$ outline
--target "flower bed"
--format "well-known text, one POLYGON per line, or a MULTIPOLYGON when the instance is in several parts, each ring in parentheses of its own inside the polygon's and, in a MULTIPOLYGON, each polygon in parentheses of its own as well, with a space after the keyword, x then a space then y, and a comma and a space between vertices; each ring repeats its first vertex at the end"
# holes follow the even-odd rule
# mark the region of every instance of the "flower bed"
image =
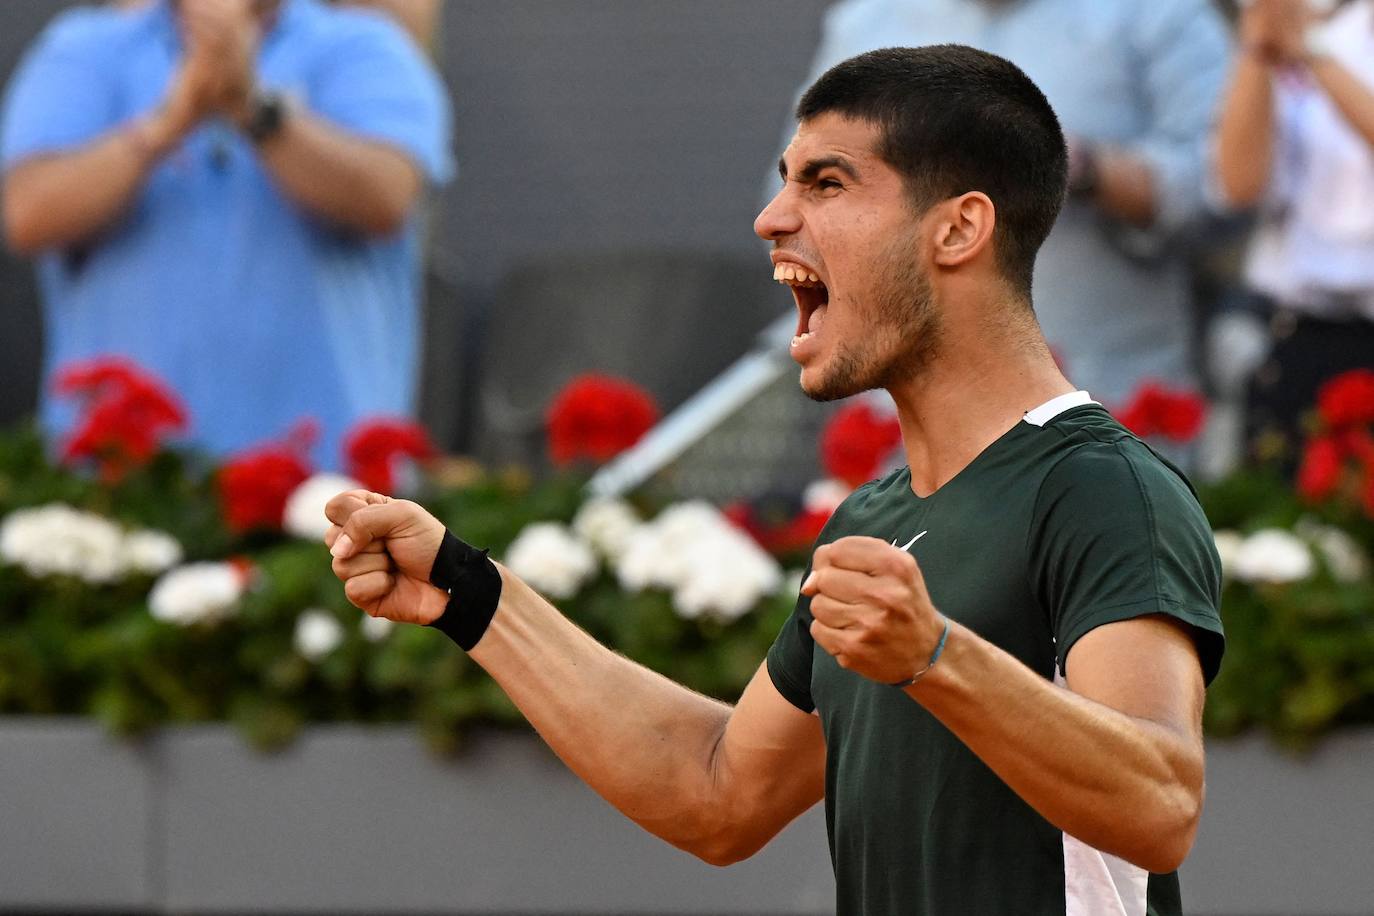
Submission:
MULTIPOLYGON (((518 723, 521 718, 497 686, 437 632, 368 619, 347 604, 322 543, 324 502, 354 485, 409 493, 467 539, 491 548, 600 641, 697 690, 731 700, 747 683, 791 609, 810 543, 853 483, 870 478, 898 443, 895 425, 860 402, 842 409, 821 441, 832 476, 797 497, 718 508, 639 494, 631 501, 584 501, 580 460, 604 461, 649 429, 658 412, 641 392, 611 379, 580 380, 559 397, 548 418, 554 452, 565 473, 538 483, 517 472, 490 473, 462 460, 438 458, 422 429, 385 417, 362 425, 346 438, 345 475, 317 473, 310 463, 311 424, 216 465, 165 442, 186 421, 175 396, 134 366, 103 360, 64 372, 62 388, 86 400, 84 421, 55 451, 30 428, 0 438, 0 713, 90 714, 121 734, 171 722, 232 720, 258 746, 280 745, 308 721, 415 721, 434 748, 453 749, 471 724, 518 723)), ((1368 557, 1374 541, 1373 373, 1350 373, 1325 388, 1296 490, 1271 471, 1247 470, 1202 491, 1227 571, 1223 609, 1230 643, 1222 674, 1209 694, 1208 729, 1226 735, 1261 725, 1290 743, 1303 743, 1336 726, 1374 722, 1374 592, 1368 557)), ((1197 399, 1151 385, 1119 414, 1142 433, 1185 439, 1202 423, 1197 399)))

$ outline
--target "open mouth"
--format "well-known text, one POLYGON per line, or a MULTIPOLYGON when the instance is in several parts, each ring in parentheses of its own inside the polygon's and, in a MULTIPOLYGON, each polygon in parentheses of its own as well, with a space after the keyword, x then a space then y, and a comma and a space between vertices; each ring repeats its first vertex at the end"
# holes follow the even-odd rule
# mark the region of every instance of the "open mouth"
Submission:
POLYGON ((774 279, 790 287, 799 310, 799 321, 793 343, 794 347, 818 334, 821 330, 829 300, 829 289, 816 273, 800 265, 784 262, 775 265, 774 279))

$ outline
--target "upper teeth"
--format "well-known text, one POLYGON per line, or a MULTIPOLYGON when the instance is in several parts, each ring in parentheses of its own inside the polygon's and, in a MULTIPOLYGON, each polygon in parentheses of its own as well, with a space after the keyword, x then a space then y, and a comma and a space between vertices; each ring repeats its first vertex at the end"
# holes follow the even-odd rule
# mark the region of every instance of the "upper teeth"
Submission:
POLYGON ((774 279, 780 282, 798 284, 819 283, 820 279, 818 275, 795 265, 783 263, 775 265, 774 279))

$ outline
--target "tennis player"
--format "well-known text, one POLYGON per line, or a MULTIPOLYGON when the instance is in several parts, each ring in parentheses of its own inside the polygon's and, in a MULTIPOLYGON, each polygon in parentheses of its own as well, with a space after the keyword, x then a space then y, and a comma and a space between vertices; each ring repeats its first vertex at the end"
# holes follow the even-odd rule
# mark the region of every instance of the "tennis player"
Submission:
POLYGON ((518 578, 460 540, 417 504, 357 490, 337 496, 328 507, 334 568, 352 601, 369 614, 443 628, 494 677, 566 764, 628 817, 672 844, 722 866, 748 857, 797 816, 824 797, 840 914, 1141 916, 1182 912, 1176 871, 1193 843, 1203 803, 1204 757, 1201 723, 1205 686, 1220 666, 1219 564, 1209 526, 1186 479, 1062 376, 1038 329, 1030 297, 1033 262, 1065 196, 1066 141, 1044 94, 1010 62, 963 46, 871 51, 825 72, 798 103, 798 128, 779 165, 783 184, 754 227, 771 244, 774 276, 794 289, 800 319, 791 347, 807 395, 826 400, 884 388, 897 404, 908 466, 850 495, 821 534, 794 613, 735 707, 695 694, 597 644, 518 578))

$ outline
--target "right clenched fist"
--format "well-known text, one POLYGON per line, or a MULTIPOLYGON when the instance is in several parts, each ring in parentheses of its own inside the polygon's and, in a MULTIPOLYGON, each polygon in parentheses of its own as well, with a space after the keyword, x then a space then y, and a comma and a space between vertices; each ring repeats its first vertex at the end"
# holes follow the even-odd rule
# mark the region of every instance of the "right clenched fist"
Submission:
POLYGON ((372 616, 410 623, 429 624, 444 613, 450 595, 429 583, 429 575, 446 531, 442 523, 418 504, 363 490, 350 490, 333 497, 325 509, 331 525, 324 538, 333 556, 333 572, 345 585, 345 592, 350 602, 372 616))

